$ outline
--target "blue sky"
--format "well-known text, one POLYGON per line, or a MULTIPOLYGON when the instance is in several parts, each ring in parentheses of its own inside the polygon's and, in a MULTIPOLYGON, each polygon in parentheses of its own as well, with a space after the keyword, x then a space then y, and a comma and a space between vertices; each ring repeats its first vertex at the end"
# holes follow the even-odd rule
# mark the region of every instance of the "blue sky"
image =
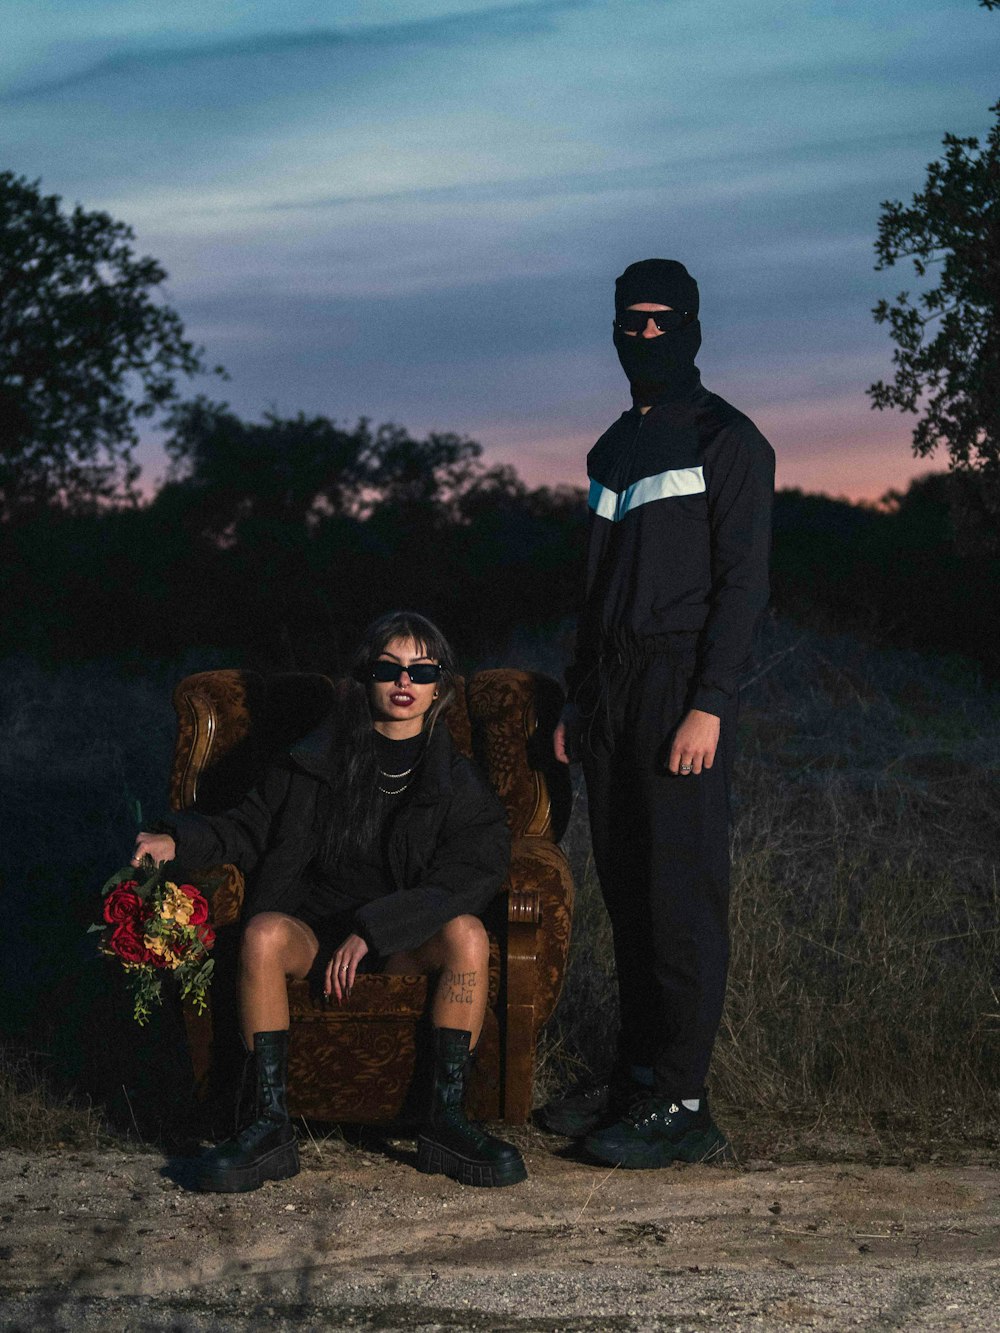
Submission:
MULTIPOLYGON (((123 218, 170 273, 169 297, 211 359, 227 365, 232 381, 209 389, 252 418, 269 408, 398 421, 414 431, 455 430, 481 440, 491 461, 512 461, 529 481, 582 482, 585 449, 628 400, 610 340, 612 279, 631 260, 655 254, 682 259, 701 283, 704 344, 699 361, 706 384, 752 415, 777 448, 780 484, 874 497, 927 467, 910 456, 908 420, 870 411, 864 388, 889 370, 890 342, 868 313, 877 298, 914 283, 904 270, 874 273, 872 244, 881 199, 913 195, 945 132, 983 134, 1000 91, 1000 19, 969 0, 802 1, 640 0, 505 3, 275 0, 162 3, 36 0, 5 8, 0 80, 3 167, 41 180, 46 191, 123 218)), ((150 479, 161 469, 155 447, 144 451, 150 479)))

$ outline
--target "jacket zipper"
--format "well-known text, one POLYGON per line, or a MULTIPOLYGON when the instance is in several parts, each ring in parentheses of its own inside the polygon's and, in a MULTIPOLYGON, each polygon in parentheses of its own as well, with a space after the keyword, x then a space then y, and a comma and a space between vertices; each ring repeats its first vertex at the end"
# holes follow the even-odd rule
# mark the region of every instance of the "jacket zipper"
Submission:
MULTIPOLYGON (((626 479, 630 476, 637 450, 639 435, 648 412, 644 414, 640 412, 639 421, 627 454, 624 475, 626 479)), ((615 510, 615 522, 621 521, 622 515, 621 511, 626 493, 631 483, 627 483, 617 494, 615 510)))

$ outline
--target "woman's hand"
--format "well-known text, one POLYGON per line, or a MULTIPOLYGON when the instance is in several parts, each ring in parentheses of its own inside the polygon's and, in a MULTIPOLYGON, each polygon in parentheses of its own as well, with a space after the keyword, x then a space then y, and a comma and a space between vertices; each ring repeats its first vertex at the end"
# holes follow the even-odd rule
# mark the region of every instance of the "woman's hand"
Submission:
POLYGON ((170 835, 145 832, 141 831, 137 836, 134 852, 130 863, 134 866, 138 866, 144 856, 150 856, 156 864, 172 861, 176 854, 176 846, 175 841, 170 835))
POLYGON ((579 757, 581 722, 579 711, 573 703, 566 703, 553 735, 554 755, 560 763, 568 764, 577 761, 579 757))
POLYGON ((365 940, 356 934, 352 934, 340 945, 327 967, 324 982, 324 993, 328 996, 332 993, 339 1004, 351 994, 358 966, 370 949, 365 940))
POLYGON ((692 708, 687 714, 677 729, 671 746, 668 767, 671 774, 696 775, 712 767, 720 736, 720 719, 716 715, 692 708))

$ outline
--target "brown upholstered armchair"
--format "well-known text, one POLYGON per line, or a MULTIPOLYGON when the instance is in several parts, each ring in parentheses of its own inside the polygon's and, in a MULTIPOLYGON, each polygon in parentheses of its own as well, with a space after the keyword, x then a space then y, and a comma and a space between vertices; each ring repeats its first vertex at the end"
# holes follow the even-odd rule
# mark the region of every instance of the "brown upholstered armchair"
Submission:
MULTIPOLYGON (((530 1114, 536 1037, 559 997, 569 944, 573 888, 568 862, 556 842, 568 817, 569 787, 565 768, 551 761, 551 736, 563 699, 558 685, 547 676, 500 668, 481 672, 459 685, 447 721, 458 748, 479 760, 506 806, 514 839, 509 879, 488 923, 491 940, 490 1000, 467 1108, 476 1118, 524 1122, 530 1114)), ((371 974, 358 977, 349 1001, 339 1009, 326 1008, 305 982, 290 982, 289 1107, 293 1114, 334 1122, 385 1123, 405 1115, 413 1081, 417 1043, 428 1000, 428 977, 371 974)), ((333 682, 321 675, 287 674, 265 679, 250 672, 219 670, 186 677, 173 692, 178 725, 171 784, 171 807, 216 812, 235 804, 252 785, 267 760, 313 728, 333 704, 333 682)), ((243 886, 239 869, 226 866, 213 896, 213 918, 219 930, 216 976, 209 1009, 199 1016, 188 1005, 184 1014, 198 1092, 205 1097, 230 1081, 236 1036, 234 969, 243 886)))

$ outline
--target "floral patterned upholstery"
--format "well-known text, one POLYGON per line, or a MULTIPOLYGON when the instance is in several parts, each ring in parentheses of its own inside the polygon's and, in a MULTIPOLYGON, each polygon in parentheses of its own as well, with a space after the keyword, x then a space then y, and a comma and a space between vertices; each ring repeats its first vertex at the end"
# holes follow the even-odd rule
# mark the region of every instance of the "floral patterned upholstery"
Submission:
MULTIPOLYGON (((568 775, 551 760, 551 734, 561 706, 561 690, 549 677, 498 668, 461 681, 446 720, 458 747, 480 761, 506 806, 515 840, 506 890, 487 921, 491 939, 490 1002, 469 1094, 470 1111, 479 1118, 521 1122, 529 1117, 535 1044, 539 1027, 551 1015, 559 995, 569 947, 573 886, 567 860, 553 838, 563 830, 568 803, 568 775)), ((333 1010, 303 982, 290 982, 289 1106, 292 1112, 324 1120, 381 1123, 406 1116, 413 1103, 421 1031, 427 1020, 429 978, 370 974, 359 977, 349 1001, 333 1010)), ((173 692, 178 729, 170 787, 172 808, 195 808, 215 813, 235 803, 252 785, 269 759, 315 726, 335 702, 336 686, 327 676, 291 673, 266 679, 249 672, 221 670, 186 677, 173 692)), ((210 1008, 201 1016, 186 1008, 185 1017, 197 1083, 205 1091, 225 1065, 226 1031, 233 1040, 235 1005, 228 993, 222 948, 210 1008)), ((213 917, 222 938, 236 935, 244 885, 238 868, 226 866, 213 895, 213 917)))

